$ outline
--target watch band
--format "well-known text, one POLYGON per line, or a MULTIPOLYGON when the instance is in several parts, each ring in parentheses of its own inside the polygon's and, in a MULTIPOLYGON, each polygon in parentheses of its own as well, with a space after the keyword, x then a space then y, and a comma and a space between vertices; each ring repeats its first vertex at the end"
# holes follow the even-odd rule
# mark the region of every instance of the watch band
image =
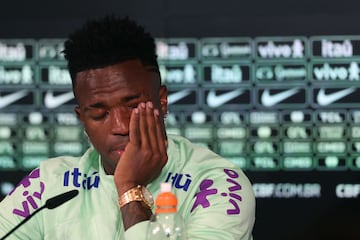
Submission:
POLYGON ((143 202, 145 206, 146 206, 151 209, 151 203, 148 202, 142 191, 144 187, 142 185, 138 185, 130 189, 121 195, 118 201, 119 205, 120 208, 129 203, 135 201, 143 202))

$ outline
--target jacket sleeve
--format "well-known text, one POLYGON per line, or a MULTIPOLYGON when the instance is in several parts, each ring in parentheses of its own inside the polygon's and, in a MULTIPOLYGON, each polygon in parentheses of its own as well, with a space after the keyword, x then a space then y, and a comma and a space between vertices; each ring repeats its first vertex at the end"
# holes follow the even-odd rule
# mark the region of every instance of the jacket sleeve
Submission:
MULTIPOLYGON (((0 237, 4 236, 20 223, 31 216, 34 212, 42 206, 42 200, 41 202, 42 195, 45 189, 45 185, 40 178, 40 169, 35 169, 18 184, 15 189, 6 196, 0 203, 0 237)), ((41 218, 39 213, 35 215, 12 233, 7 239, 19 240, 36 239, 42 239, 40 228, 41 224, 39 222, 41 218)))
POLYGON ((190 214, 186 218, 186 226, 189 240, 214 240, 218 239, 231 240, 252 240, 252 232, 255 220, 255 198, 251 184, 246 176, 240 169, 234 168, 218 168, 210 170, 199 178, 197 190, 190 206, 190 214))

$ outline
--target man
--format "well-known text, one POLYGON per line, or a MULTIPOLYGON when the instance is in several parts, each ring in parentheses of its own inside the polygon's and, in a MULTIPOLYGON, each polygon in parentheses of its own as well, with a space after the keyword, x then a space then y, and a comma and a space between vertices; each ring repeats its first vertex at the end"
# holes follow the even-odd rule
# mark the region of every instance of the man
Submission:
POLYGON ((97 239, 146 239, 146 229, 153 207, 150 195, 155 196, 160 192, 160 182, 171 182, 179 201, 178 210, 185 220, 188 239, 252 239, 252 230, 255 219, 255 201, 251 185, 244 173, 233 164, 207 149, 194 145, 180 136, 167 135, 164 126, 164 117, 167 111, 167 89, 161 83, 155 48, 154 40, 143 28, 127 18, 107 17, 91 21, 72 34, 66 42, 64 51, 72 81, 74 94, 78 104, 75 110, 93 146, 80 158, 64 156, 44 161, 8 195, 0 205, 0 236, 4 235, 22 220, 45 204, 46 200, 61 193, 74 189, 80 190, 78 196, 53 210, 44 209, 13 233, 10 238, 15 239, 97 239))

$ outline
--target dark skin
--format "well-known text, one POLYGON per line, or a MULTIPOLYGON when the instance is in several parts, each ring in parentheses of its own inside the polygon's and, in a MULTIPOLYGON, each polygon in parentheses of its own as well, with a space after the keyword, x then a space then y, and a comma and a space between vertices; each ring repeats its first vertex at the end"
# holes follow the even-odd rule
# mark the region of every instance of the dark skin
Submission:
MULTIPOLYGON (((138 60, 129 60, 102 68, 87 70, 77 73, 74 91, 79 105, 75 109, 77 115, 84 127, 91 142, 96 150, 100 153, 102 164, 106 173, 113 176, 119 197, 129 189, 139 184, 145 186, 158 177, 167 160, 166 145, 167 143, 163 117, 167 110, 167 88, 160 85, 160 75, 151 67, 145 66, 138 60)), ((152 211, 139 202, 131 202, 121 208, 122 217, 125 230, 137 223, 149 219, 152 211)))

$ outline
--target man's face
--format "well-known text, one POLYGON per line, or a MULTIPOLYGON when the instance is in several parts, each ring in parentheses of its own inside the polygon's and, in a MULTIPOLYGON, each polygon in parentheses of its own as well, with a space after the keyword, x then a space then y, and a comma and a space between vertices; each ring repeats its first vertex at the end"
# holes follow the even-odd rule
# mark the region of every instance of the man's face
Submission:
POLYGON ((100 154, 105 171, 109 174, 113 174, 115 167, 129 140, 129 124, 132 109, 137 107, 139 103, 144 102, 151 101, 155 108, 159 109, 161 117, 167 110, 167 91, 165 87, 160 85, 159 74, 142 65, 140 61, 136 60, 130 60, 102 68, 83 71, 77 74, 76 79, 75 94, 79 105, 75 109, 78 116, 84 127, 91 142, 94 147, 100 154))

